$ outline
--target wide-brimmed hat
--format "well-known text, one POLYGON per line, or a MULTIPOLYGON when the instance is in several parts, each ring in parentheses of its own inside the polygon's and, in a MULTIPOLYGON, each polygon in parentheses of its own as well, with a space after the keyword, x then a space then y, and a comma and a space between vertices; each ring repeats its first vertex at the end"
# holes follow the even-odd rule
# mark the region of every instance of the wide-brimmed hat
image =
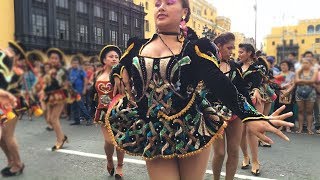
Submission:
POLYGON ((26 55, 27 60, 31 62, 34 65, 35 62, 38 61, 42 63, 45 63, 46 61, 45 54, 41 51, 37 50, 34 50, 27 52, 26 55))
POLYGON ((47 57, 50 57, 51 54, 54 53, 58 54, 60 58, 60 63, 63 65, 65 65, 65 55, 60 49, 56 48, 50 48, 48 49, 46 55, 47 53, 47 57))
POLYGON ((21 54, 20 59, 24 59, 26 58, 25 49, 22 43, 21 42, 9 41, 8 43, 10 48, 12 48, 16 54, 20 54, 20 56, 21 54))
POLYGON ((114 45, 109 45, 105 46, 100 52, 99 57, 100 62, 104 65, 104 64, 103 60, 107 53, 111 51, 115 51, 119 56, 120 58, 122 54, 122 53, 119 47, 114 45))

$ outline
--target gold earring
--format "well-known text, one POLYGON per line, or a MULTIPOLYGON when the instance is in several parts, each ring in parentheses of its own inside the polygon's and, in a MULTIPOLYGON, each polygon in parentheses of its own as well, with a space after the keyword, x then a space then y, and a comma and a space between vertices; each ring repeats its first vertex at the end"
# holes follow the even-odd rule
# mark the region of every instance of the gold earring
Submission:
POLYGON ((186 17, 184 16, 186 15, 182 16, 182 20, 185 20, 186 17))

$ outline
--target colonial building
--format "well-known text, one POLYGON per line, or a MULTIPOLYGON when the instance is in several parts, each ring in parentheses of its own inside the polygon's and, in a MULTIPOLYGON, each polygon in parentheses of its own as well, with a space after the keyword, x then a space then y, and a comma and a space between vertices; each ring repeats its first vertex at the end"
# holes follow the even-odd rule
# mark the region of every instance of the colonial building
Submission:
MULTIPOLYGON (((208 32, 212 32, 216 33, 216 35, 226 31, 230 31, 231 22, 230 19, 222 16, 217 16, 217 11, 215 7, 211 4, 205 0, 189 0, 190 4, 191 16, 189 21, 188 26, 195 30, 198 36, 201 37, 209 34, 205 34, 208 32)), ((135 4, 139 5, 144 7, 146 15, 145 18, 145 37, 150 38, 156 31, 154 18, 154 14, 155 8, 154 1, 146 0, 133 0, 135 4)))
POLYGON ((272 28, 271 33, 265 38, 264 45, 264 51, 269 55, 275 56, 279 60, 285 59, 290 52, 294 52, 298 55, 298 59, 305 51, 311 51, 315 54, 320 54, 320 19, 310 19, 308 20, 302 20, 296 25, 289 26, 277 27, 272 28))
POLYGON ((4 0, 6 1, 1 1, 0 10, 0 20, 2 28, 0 28, 0 49, 8 46, 8 41, 14 39, 14 1, 12 0, 4 0))
POLYGON ((87 55, 97 54, 105 44, 110 44, 118 45, 122 49, 126 48, 126 43, 129 38, 135 36, 144 37, 144 28, 143 28, 145 12, 142 6, 135 5, 132 0, 69 0, 14 0, 14 16, 16 18, 11 20, 15 22, 15 39, 20 41, 26 46, 27 50, 34 49, 46 49, 50 47, 57 47, 69 54, 80 53, 87 55))
POLYGON ((240 43, 244 43, 246 38, 244 34, 239 32, 235 32, 233 33, 235 36, 235 48, 232 54, 232 58, 237 59, 238 57, 239 45, 240 43))

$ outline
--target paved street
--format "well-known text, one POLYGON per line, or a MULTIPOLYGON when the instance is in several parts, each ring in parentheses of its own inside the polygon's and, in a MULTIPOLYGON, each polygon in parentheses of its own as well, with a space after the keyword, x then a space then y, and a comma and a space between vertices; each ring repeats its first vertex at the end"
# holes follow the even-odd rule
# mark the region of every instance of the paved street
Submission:
MULTIPOLYGON (((55 138, 54 132, 49 132, 45 130, 46 125, 44 120, 41 118, 32 121, 26 120, 19 121, 16 133, 19 142, 21 155, 26 167, 23 175, 11 179, 25 179, 29 180, 40 179, 75 179, 79 180, 86 179, 114 179, 114 177, 108 177, 105 168, 105 162, 103 146, 103 139, 99 127, 93 126, 88 127, 84 125, 78 126, 69 126, 70 121, 62 120, 63 129, 70 139, 70 143, 65 145, 64 149, 58 152, 51 152, 50 149, 54 144, 55 138)), ((289 134, 291 142, 287 143, 279 139, 272 136, 276 144, 269 148, 260 148, 261 173, 261 177, 256 179, 315 179, 320 179, 320 135, 311 136, 307 135, 289 134)), ((125 176, 125 180, 144 180, 148 178, 145 166, 139 157, 126 156, 124 168, 125 176)), ((240 167, 237 173, 237 179, 255 179, 248 170, 241 170, 240 167)), ((0 152, 0 164, 1 168, 5 166, 6 162, 3 152, 0 152)), ((209 164, 206 179, 212 179, 212 172, 209 164)))

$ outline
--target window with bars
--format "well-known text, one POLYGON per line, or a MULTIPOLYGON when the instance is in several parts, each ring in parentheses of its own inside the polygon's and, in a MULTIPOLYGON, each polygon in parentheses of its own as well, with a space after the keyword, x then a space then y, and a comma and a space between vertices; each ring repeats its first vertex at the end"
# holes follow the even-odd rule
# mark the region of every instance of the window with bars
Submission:
POLYGON ((46 0, 35 0, 35 1, 43 3, 46 3, 46 0))
POLYGON ((77 40, 81 42, 88 42, 88 29, 86 25, 81 24, 77 24, 77 40))
POLYGON ((292 44, 293 46, 293 40, 291 38, 289 42, 291 46, 292 44))
POLYGON ((129 34, 125 33, 123 35, 123 39, 124 43, 123 43, 125 47, 126 49, 127 47, 127 43, 130 37, 129 34))
POLYGON ((69 22, 65 20, 57 19, 56 22, 56 38, 58 39, 65 40, 69 40, 69 22))
POLYGON ((124 15, 124 25, 128 25, 128 16, 126 15, 124 15))
POLYGON ((95 43, 98 44, 103 44, 103 38, 104 40, 103 35, 103 28, 99 27, 94 27, 94 31, 95 43))
POLYGON ((32 29, 33 35, 38 36, 44 37, 47 36, 47 17, 42 15, 33 14, 32 17, 32 29))
POLYGON ((86 3, 82 1, 78 1, 80 0, 76 1, 76 6, 77 12, 83 13, 87 13, 88 7, 87 8, 87 3, 86 3))
POLYGON ((94 5, 94 16, 97 17, 103 18, 103 13, 101 5, 94 5))
POLYGON ((111 44, 113 45, 117 45, 118 41, 118 32, 114 30, 110 30, 110 36, 111 44))
POLYGON ((68 8, 68 0, 55 0, 56 4, 57 7, 66 8, 68 8))
POLYGON ((115 11, 111 10, 110 12, 109 10, 109 20, 117 22, 118 21, 117 14, 115 11))
POLYGON ((148 33, 150 30, 150 25, 148 20, 145 20, 145 29, 148 33))

